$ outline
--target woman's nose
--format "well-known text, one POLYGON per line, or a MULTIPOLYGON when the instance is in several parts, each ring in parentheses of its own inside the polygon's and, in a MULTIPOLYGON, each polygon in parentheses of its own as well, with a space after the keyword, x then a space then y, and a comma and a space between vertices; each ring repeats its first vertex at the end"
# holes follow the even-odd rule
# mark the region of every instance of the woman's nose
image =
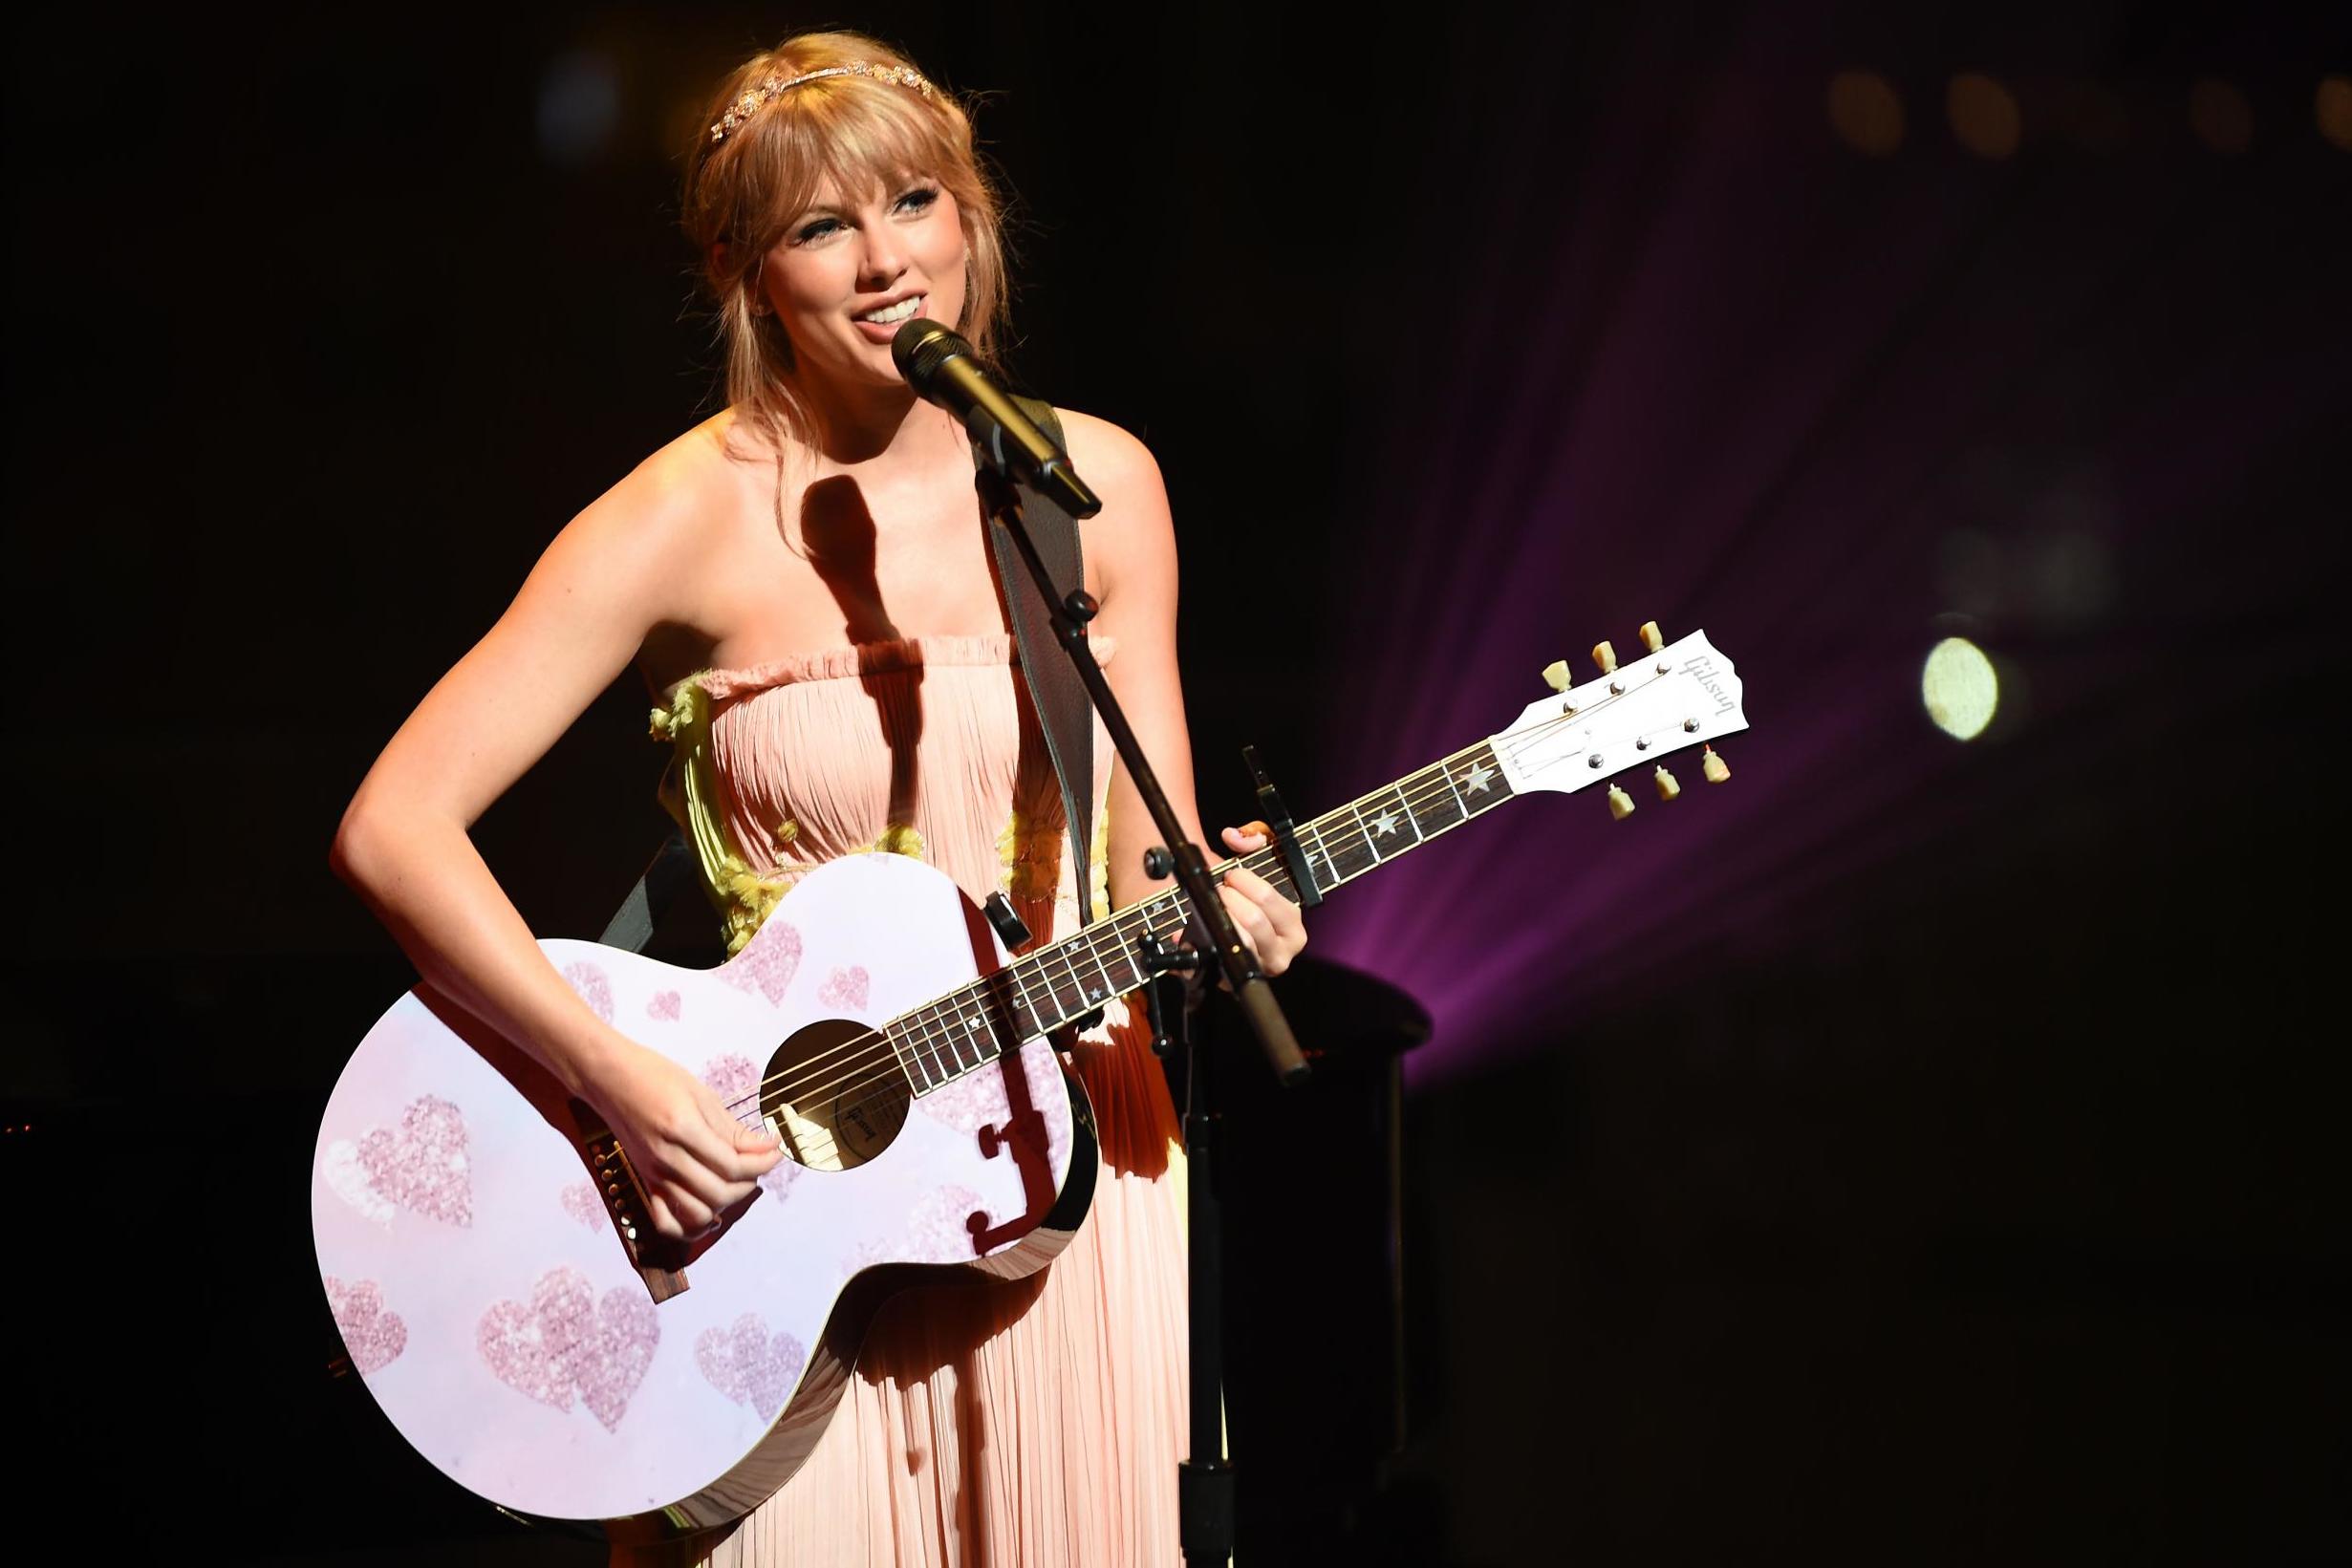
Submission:
POLYGON ((887 289, 903 274, 907 267, 906 252, 898 235, 886 224, 869 226, 865 231, 865 242, 860 282, 865 291, 877 291, 887 289))

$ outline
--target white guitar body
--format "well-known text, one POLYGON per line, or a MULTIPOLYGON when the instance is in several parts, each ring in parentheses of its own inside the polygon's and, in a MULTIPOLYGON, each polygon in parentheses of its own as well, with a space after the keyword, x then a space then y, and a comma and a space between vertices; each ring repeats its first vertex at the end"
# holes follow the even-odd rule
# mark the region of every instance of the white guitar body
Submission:
MULTIPOLYGON (((783 1484, 809 1452, 833 1407, 872 1309, 896 1286, 955 1272, 889 1270, 885 1264, 957 1265, 1010 1278, 1039 1269, 1066 1243, 1090 1200, 1096 1153, 1090 1106, 1044 1039, 909 1103, 893 1137, 892 1106, 842 1105, 845 1121, 827 1128, 767 1107, 804 1150, 858 1144, 846 1170, 784 1161, 719 1235, 665 1270, 640 1266, 586 1151, 595 1128, 543 1068, 421 989, 393 1006, 367 1036, 337 1083, 319 1134, 312 1205, 321 1272, 352 1361, 388 1417, 421 1453, 468 1490, 526 1515, 603 1522, 613 1536, 662 1536, 740 1516, 783 1484)), ((744 951, 719 970, 692 972, 588 941, 548 940, 542 947, 594 1010, 735 1100, 758 1094, 788 1041, 822 1063, 831 1041, 875 1026, 995 970, 1004 957, 991 929, 948 877, 902 855, 870 854, 831 863, 796 885, 744 951)))

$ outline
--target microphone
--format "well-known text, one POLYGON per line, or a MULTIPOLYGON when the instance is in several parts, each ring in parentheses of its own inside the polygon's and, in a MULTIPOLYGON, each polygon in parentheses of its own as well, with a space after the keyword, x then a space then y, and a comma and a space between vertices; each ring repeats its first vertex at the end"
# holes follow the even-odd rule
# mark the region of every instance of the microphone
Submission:
POLYGON ((1101 502, 1077 475, 1065 451, 1040 429, 979 362, 969 343, 939 321, 917 316, 895 333, 891 348, 895 365, 918 396, 955 415, 990 459, 998 472, 1028 483, 1036 491, 1060 505, 1075 520, 1099 513, 1101 502))

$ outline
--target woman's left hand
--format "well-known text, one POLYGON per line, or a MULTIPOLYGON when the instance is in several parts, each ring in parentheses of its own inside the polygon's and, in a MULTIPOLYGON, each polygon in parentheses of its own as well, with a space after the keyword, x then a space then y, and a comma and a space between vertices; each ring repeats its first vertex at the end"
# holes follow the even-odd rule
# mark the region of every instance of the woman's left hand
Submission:
MULTIPOLYGON (((1241 937, 1256 956, 1261 970, 1268 977, 1283 975, 1307 940, 1299 906, 1262 878, 1237 864, 1227 868, 1221 886, 1222 895, 1241 937)), ((1239 827, 1227 827, 1222 831, 1223 844, 1238 854, 1252 854, 1271 842, 1265 823, 1253 822, 1239 827)))

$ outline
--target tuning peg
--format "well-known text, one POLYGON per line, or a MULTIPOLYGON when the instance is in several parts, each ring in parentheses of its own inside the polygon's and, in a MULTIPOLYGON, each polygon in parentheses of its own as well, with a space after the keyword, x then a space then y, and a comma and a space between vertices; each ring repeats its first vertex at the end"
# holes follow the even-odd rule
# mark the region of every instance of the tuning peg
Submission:
POLYGON ((1672 801, 1677 798, 1681 790, 1678 783, 1664 764, 1656 766, 1653 780, 1660 801, 1672 801))
POLYGON ((1648 652, 1654 654, 1660 652, 1665 644, 1656 622, 1652 620, 1642 624, 1639 634, 1648 652))
POLYGON ((1731 775, 1728 765, 1719 755, 1714 752, 1710 745, 1703 748, 1703 772, 1708 783, 1718 784, 1728 781, 1731 775))
POLYGON ((1591 656, 1603 675, 1614 674, 1618 666, 1612 644, 1608 640, 1604 640, 1594 646, 1591 656))
POLYGON ((1566 660, 1555 660, 1543 669, 1541 676, 1555 692, 1565 692, 1573 682, 1566 660))
POLYGON ((1619 785, 1612 784, 1608 792, 1608 804, 1613 819, 1621 821, 1634 812, 1636 808, 1632 800, 1619 785))

